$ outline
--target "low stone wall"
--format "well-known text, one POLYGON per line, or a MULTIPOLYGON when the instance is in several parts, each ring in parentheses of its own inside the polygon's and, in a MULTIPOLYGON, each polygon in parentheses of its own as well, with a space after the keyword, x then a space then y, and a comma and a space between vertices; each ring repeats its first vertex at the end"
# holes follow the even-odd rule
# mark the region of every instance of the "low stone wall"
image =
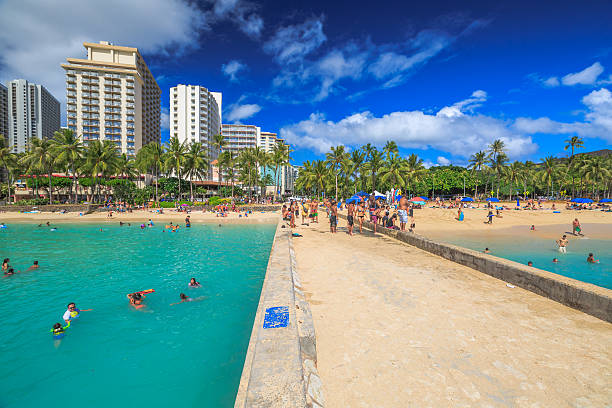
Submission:
MULTIPOLYGON (((377 232, 384 234, 449 260, 469 267, 504 281, 520 287, 606 321, 612 322, 612 290, 569 278, 512 261, 458 246, 435 242, 427 238, 411 232, 388 229, 378 226, 377 232)), ((364 220, 364 226, 373 230, 373 224, 364 220)), ((345 214, 338 214, 341 218, 346 219, 345 214)))
POLYGON ((79 212, 86 213, 89 211, 93 211, 97 209, 98 205, 76 204, 66 204, 62 205, 58 204, 59 205, 40 205, 36 206, 28 205, 10 205, 0 206, 0 212, 24 212, 37 210, 41 212, 58 212, 64 210, 68 212, 79 212))
POLYGON ((318 408, 323 406, 322 385, 316 369, 316 345, 314 327, 309 306, 304 297, 296 270, 290 229, 281 227, 282 223, 278 224, 250 340, 240 383, 235 402, 235 408, 258 407, 299 407, 318 408))

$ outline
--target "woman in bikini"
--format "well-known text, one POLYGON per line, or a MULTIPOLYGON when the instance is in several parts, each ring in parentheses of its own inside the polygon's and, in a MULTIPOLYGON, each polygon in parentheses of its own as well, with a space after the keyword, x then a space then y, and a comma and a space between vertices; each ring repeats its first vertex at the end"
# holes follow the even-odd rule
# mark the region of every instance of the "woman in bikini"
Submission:
POLYGON ((359 220, 359 225, 360 233, 362 233, 363 219, 364 221, 365 211, 364 204, 363 202, 359 204, 357 208, 357 213, 359 220))

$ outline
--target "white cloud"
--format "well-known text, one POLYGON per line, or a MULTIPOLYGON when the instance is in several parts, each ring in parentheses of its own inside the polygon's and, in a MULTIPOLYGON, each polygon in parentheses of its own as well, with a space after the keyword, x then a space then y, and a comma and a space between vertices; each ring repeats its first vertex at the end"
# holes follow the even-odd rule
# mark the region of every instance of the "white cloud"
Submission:
POLYGON ((282 64, 291 63, 299 63, 306 56, 318 48, 322 43, 326 41, 326 37, 323 31, 323 18, 313 18, 299 24, 282 27, 263 45, 264 51, 274 56, 278 63, 282 64))
POLYGON ((441 166, 447 166, 451 164, 451 161, 445 157, 443 156, 438 156, 437 159, 437 164, 439 164, 441 166))
POLYGON ((255 38, 259 38, 263 29, 264 23, 262 18, 254 11, 256 7, 254 4, 246 1, 238 0, 214 0, 213 10, 214 16, 221 20, 228 20, 234 22, 238 28, 250 37, 255 38))
POLYGON ((551 77, 543 81, 543 84, 548 87, 556 87, 560 86, 560 82, 558 78, 556 77, 551 77))
POLYGON ((238 104, 234 104, 229 106, 229 111, 226 116, 229 121, 233 122, 237 122, 243 119, 246 119, 251 117, 258 113, 261 109, 261 106, 254 104, 244 104, 242 105, 238 104))
POLYGON ((582 98, 583 104, 588 108, 584 116, 585 121, 568 123, 555 121, 545 117, 535 119, 527 118, 517 118, 513 127, 518 131, 527 134, 547 133, 548 134, 576 134, 582 137, 593 137, 602 139, 612 143, 612 94, 606 87, 599 90, 593 91, 582 98))
MULTIPOLYGON (((299 103, 304 101, 318 102, 343 89, 341 82, 346 79, 357 81, 369 75, 381 83, 380 87, 389 88, 398 86, 405 82, 412 73, 451 45, 459 37, 482 25, 478 21, 470 24, 460 32, 454 34, 440 30, 426 29, 419 32, 411 38, 401 43, 382 44, 376 45, 368 41, 351 41, 343 45, 321 52, 314 53, 326 41, 322 19, 311 19, 301 24, 280 28, 264 46, 264 50, 274 56, 282 71, 274 78, 272 98, 282 102, 299 103), (292 89, 292 96, 291 100, 284 97, 284 89, 292 89)), ((358 92, 348 98, 353 99, 363 96, 366 92, 358 92)))
POLYGON ((246 65, 236 60, 232 60, 225 64, 222 65, 222 71, 225 76, 229 77, 230 81, 237 82, 238 80, 237 76, 239 72, 247 69, 246 65))
POLYGON ((162 130, 168 130, 170 127, 170 117, 169 108, 167 107, 162 107, 161 111, 160 120, 160 125, 162 130))
POLYGON ((102 7, 98 1, 75 1, 61 0, 49 1, 21 0, 4 0, 0 5, 0 79, 4 81, 17 78, 24 78, 43 85, 59 100, 63 102, 65 98, 65 74, 60 65, 69 57, 84 58, 86 52, 82 45, 84 41, 95 42, 107 40, 119 45, 139 47, 140 53, 174 55, 197 44, 194 38, 199 31, 207 27, 206 15, 192 4, 179 0, 135 0, 126 2, 121 0, 107 0, 102 7))
POLYGON ((486 97, 485 91, 475 91, 470 98, 440 110, 437 114, 428 114, 421 111, 406 111, 394 112, 378 117, 367 111, 348 116, 336 122, 326 120, 322 114, 314 113, 306 120, 284 127, 280 131, 280 135, 290 143, 298 147, 310 149, 319 153, 326 153, 332 145, 360 145, 371 143, 382 146, 388 140, 395 140, 399 147, 425 149, 432 148, 465 158, 475 152, 482 149, 496 139, 504 140, 508 154, 512 157, 521 157, 537 151, 537 146, 530 137, 512 130, 511 123, 487 116, 470 113, 476 104, 482 103, 486 97), (448 114, 451 107, 453 114, 448 114))
POLYGON ((604 70, 603 66, 599 62, 595 62, 595 63, 581 71, 576 73, 571 73, 564 76, 561 81, 564 85, 571 86, 579 84, 587 85, 591 85, 596 83, 598 77, 604 70))
POLYGON ((400 54, 392 51, 381 54, 369 68, 369 72, 373 74, 375 78, 382 79, 392 77, 393 84, 398 82, 397 75, 401 74, 426 62, 439 53, 451 43, 453 39, 447 34, 439 31, 431 30, 423 30, 411 41, 409 41, 410 55, 400 54))

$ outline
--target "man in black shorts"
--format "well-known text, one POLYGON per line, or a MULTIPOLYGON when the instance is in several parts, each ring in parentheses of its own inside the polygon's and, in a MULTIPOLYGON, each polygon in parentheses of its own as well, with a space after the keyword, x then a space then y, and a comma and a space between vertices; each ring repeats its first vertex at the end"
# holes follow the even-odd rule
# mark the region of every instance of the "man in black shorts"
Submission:
POLYGON ((337 223, 337 216, 338 208, 337 204, 333 199, 330 203, 330 229, 332 233, 336 233, 337 223))
POLYGON ((415 227, 414 214, 414 205, 410 205, 408 212, 408 217, 409 217, 411 222, 409 230, 411 233, 415 227))
POLYGON ((351 203, 347 205, 347 220, 348 234, 352 236, 352 235, 354 220, 355 205, 352 201, 351 203))

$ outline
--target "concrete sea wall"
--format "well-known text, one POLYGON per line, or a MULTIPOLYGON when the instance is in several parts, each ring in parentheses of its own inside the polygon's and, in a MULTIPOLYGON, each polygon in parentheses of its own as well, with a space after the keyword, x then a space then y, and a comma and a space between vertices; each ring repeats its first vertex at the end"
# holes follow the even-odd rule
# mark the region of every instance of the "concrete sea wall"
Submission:
POLYGON ((309 306, 304 297, 296 270, 291 231, 278 224, 262 289, 234 408, 267 407, 273 408, 297 407, 318 408, 324 406, 322 391, 322 384, 317 371, 316 342, 313 322, 309 306))
MULTIPOLYGON (((427 238, 411 232, 388 229, 379 226, 376 231, 449 260, 469 267, 509 283, 520 287, 606 321, 612 322, 612 290, 576 280, 546 271, 494 256, 469 249, 449 244, 435 242, 427 238)), ((364 220, 364 226, 373 230, 373 224, 364 220)), ((346 219, 345 214, 339 214, 340 218, 346 219)))
POLYGON ((99 205, 75 204, 58 204, 56 205, 40 205, 36 206, 28 205, 8 205, 0 206, 0 212, 23 212, 32 211, 36 210, 42 212, 58 212, 64 210, 68 212, 79 212, 86 213, 90 211, 94 211, 98 209, 99 205))

